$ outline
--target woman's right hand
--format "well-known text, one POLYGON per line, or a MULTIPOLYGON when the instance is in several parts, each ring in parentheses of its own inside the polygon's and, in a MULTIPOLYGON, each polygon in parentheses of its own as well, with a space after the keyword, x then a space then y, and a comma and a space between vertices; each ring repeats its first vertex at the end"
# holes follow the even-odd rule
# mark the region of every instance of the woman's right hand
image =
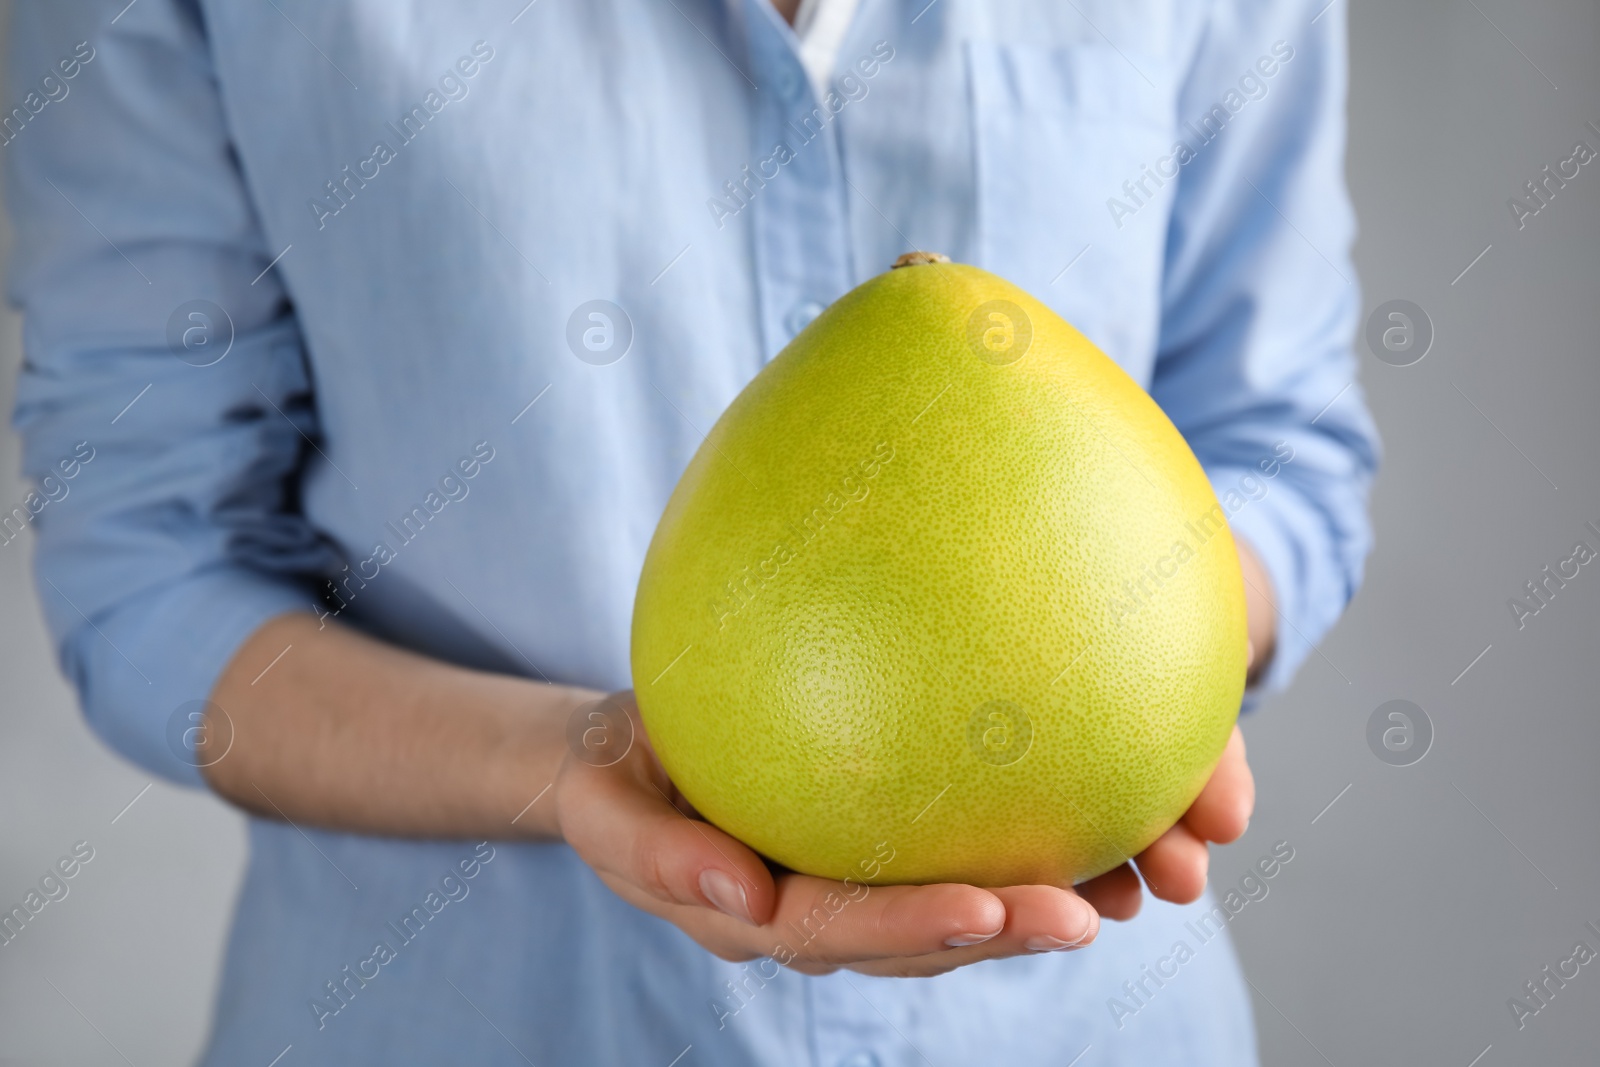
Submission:
POLYGON ((556 815, 562 837, 611 889, 633 906, 673 923, 711 953, 734 963, 768 957, 805 974, 823 974, 842 968, 878 976, 931 976, 986 959, 1072 949, 1091 943, 1100 927, 1097 911, 1071 888, 1043 885, 984 888, 958 884, 880 886, 771 871, 750 848, 698 817, 675 789, 647 741, 631 692, 610 699, 633 720, 632 745, 621 759, 602 767, 568 753, 554 784, 556 815))

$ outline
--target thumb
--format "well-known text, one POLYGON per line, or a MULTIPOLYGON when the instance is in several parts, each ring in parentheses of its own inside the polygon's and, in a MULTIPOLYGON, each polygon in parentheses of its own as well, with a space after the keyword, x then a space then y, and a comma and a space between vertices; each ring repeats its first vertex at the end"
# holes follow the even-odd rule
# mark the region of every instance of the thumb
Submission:
POLYGON ((559 822, 565 839, 591 868, 623 880, 663 902, 710 907, 754 926, 764 923, 772 913, 776 895, 772 877, 763 861, 744 844, 710 824, 688 817, 671 803, 665 790, 671 788, 658 764, 646 768, 632 756, 611 767, 596 767, 570 761, 557 796, 559 822))

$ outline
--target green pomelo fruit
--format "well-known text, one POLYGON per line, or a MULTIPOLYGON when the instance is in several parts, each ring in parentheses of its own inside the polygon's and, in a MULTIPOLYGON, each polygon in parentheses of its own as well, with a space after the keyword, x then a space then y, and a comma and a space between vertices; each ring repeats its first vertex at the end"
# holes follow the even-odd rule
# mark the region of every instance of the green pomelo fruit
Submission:
POLYGON ((895 883, 1070 884, 1109 870, 1149 845, 1189 808, 1217 763, 1236 718, 1247 669, 1245 602, 1235 546, 1211 486, 1181 435, 1141 387, 1052 310, 1004 280, 971 266, 925 261, 872 278, 827 309, 751 382, 717 422, 676 487, 648 550, 634 608, 631 660, 638 702, 650 740, 677 787, 706 818, 779 863, 811 875, 895 883))

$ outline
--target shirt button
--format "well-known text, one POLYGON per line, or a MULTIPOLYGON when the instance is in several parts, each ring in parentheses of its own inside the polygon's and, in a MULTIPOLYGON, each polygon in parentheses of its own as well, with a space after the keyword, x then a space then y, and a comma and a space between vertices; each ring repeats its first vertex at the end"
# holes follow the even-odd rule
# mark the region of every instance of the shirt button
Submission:
POLYGON ((777 72, 775 78, 775 87, 778 93, 782 98, 791 100, 796 97, 801 86, 801 78, 799 72, 791 65, 786 65, 777 72))
POLYGON ((788 313, 785 320, 785 324, 791 337, 797 334, 822 313, 824 306, 816 301, 808 300, 795 305, 788 313))
POLYGON ((880 1067, 880 1060, 873 1052, 866 1050, 857 1050, 839 1061, 838 1067, 880 1067))

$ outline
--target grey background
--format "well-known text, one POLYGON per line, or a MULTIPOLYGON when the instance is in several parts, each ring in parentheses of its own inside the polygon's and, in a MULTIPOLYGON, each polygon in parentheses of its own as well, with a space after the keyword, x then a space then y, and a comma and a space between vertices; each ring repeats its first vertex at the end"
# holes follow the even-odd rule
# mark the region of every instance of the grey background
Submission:
MULTIPOLYGON (((1338 1, 1323 17, 1349 18, 1352 30, 1350 179, 1363 229, 1357 251, 1367 311, 1391 299, 1411 299, 1430 315, 1436 339, 1420 364, 1396 369, 1363 352, 1362 377, 1386 440, 1387 462, 1374 500, 1379 543, 1362 594, 1289 693, 1271 700, 1245 726, 1260 790, 1257 816, 1244 840, 1214 855, 1214 881, 1229 884, 1279 839, 1294 845, 1296 858, 1231 925, 1253 986, 1265 1064, 1500 1064, 1593 1064, 1600 1032, 1600 964, 1588 966, 1519 1032, 1505 1002, 1581 939, 1600 949, 1584 921, 1600 924, 1599 717, 1600 566, 1588 567, 1520 632, 1505 602, 1544 567, 1569 556, 1586 520, 1600 525, 1600 160, 1588 166, 1519 232, 1506 200, 1582 138, 1598 150, 1600 9, 1583 0, 1521 5, 1509 0, 1338 1), (1400 697, 1423 707, 1435 727, 1433 749, 1415 766, 1391 767, 1368 750, 1365 724, 1377 705, 1400 697)), ((0 902, 9 907, 78 839, 92 843, 96 857, 0 956, 0 1063, 181 1064, 196 1056, 204 1036, 227 921, 245 853, 241 818, 213 798, 156 783, 110 754, 83 726, 44 637, 26 564, 29 540, 0 548, 0 902)), ((8 412, 20 345, 18 319, 0 315, 0 403, 8 412)), ((16 437, 0 432, 0 504, 21 501, 16 437)))

